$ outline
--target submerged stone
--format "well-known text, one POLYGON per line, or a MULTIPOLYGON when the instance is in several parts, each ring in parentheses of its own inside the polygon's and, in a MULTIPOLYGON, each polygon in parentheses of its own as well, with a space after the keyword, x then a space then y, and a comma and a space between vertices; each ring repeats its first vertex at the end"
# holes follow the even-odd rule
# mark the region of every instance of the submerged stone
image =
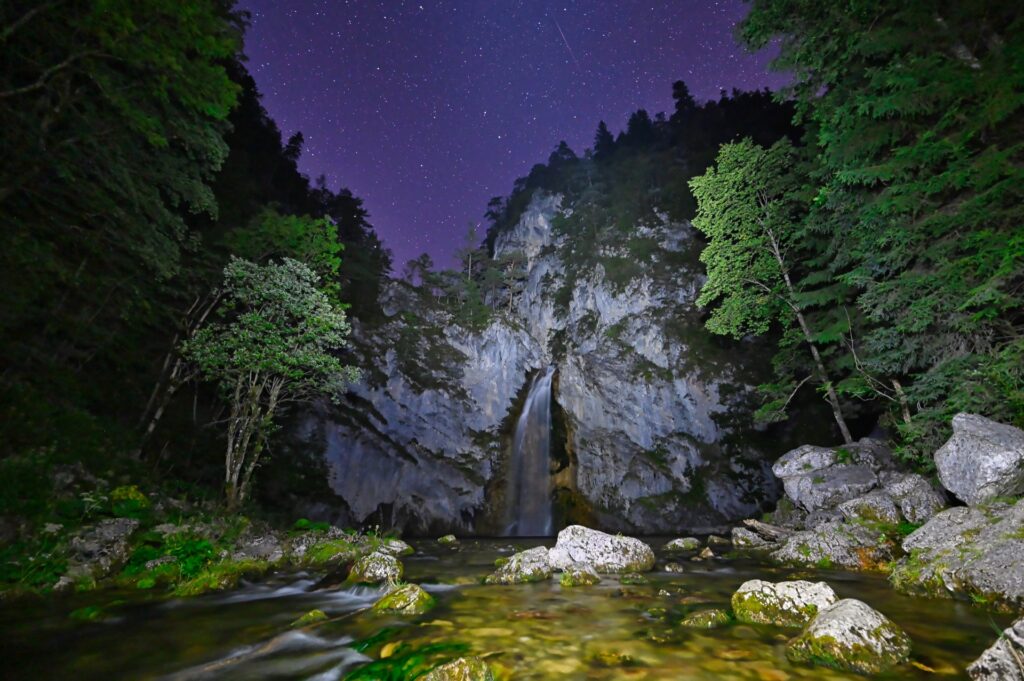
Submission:
POLYGON ((536 547, 515 554, 509 558, 508 562, 501 566, 493 573, 484 580, 486 584, 519 584, 540 581, 551 578, 552 567, 549 561, 548 550, 544 547, 536 547))
POLYGON ((599 573, 645 572, 653 568, 655 561, 654 553, 648 545, 637 539, 616 535, 612 535, 577 525, 572 525, 559 532, 555 547, 550 550, 549 559, 552 567, 563 570, 570 567, 589 566, 599 573))
POLYGON ((707 629, 716 628, 728 624, 732 619, 726 611, 719 609, 707 609, 698 611, 688 614, 680 623, 682 626, 707 629))
POLYGON ((906 633, 886 617, 861 601, 853 599, 844 599, 819 612, 800 635, 787 643, 786 654, 791 661, 810 663, 863 674, 876 674, 908 661, 912 643, 906 633))
POLYGON ((823 582, 814 583, 802 580, 773 583, 760 580, 750 580, 741 585, 731 598, 732 608, 737 620, 748 623, 796 627, 804 625, 818 612, 836 602, 837 598, 833 590, 823 582))
POLYGON ((437 667, 421 677, 422 681, 494 681, 493 675, 487 664, 478 658, 471 657, 469 658, 460 658, 437 667))
POLYGON ((434 606, 436 600, 420 587, 414 584, 407 584, 391 590, 377 601, 372 607, 373 611, 379 613, 401 614, 412 615, 424 613, 434 606))
POLYGON ((559 578, 560 585, 564 587, 589 586, 595 585, 599 583, 601 578, 594 570, 586 566, 581 567, 571 567, 562 572, 559 578))
POLYGON ((624 585, 642 585, 649 584, 651 580, 639 573, 625 573, 620 578, 620 583, 624 585))
POLYGON ((328 619, 328 615, 322 610, 318 609, 314 609, 306 613, 292 622, 290 626, 293 628, 300 628, 328 619))

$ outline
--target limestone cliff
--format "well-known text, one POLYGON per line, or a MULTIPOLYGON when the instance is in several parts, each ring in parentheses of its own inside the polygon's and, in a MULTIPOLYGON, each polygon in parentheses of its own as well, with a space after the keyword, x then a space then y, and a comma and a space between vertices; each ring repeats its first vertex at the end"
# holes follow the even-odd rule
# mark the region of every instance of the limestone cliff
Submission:
POLYGON ((388 322, 371 329, 359 327, 356 333, 367 375, 337 407, 324 408, 309 420, 311 441, 324 447, 334 491, 347 503, 355 521, 379 519, 415 531, 499 532, 502 526, 502 477, 508 454, 509 431, 531 373, 553 363, 556 367, 554 457, 556 512, 560 521, 585 520, 607 529, 651 533, 713 526, 752 514, 778 491, 767 463, 785 447, 768 445, 750 422, 752 387, 762 377, 768 357, 753 344, 725 344, 704 331, 694 301, 702 281, 697 237, 691 226, 659 216, 634 226, 615 240, 588 241, 584 222, 557 196, 537 195, 513 228, 495 239, 494 258, 515 252, 526 259, 526 282, 510 310, 502 306, 485 329, 473 332, 457 327, 441 312, 424 309, 402 281, 391 284, 383 302, 388 322))

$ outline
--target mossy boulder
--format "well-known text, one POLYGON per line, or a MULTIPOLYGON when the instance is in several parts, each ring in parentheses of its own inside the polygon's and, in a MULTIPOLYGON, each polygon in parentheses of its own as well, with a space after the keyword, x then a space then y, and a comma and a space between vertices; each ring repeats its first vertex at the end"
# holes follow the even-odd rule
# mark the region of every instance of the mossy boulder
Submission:
POLYGON ((410 555, 416 552, 414 548, 402 540, 393 538, 389 538, 381 541, 379 551, 398 557, 410 555))
POLYGON ((299 628, 323 621, 328 619, 328 615, 322 610, 318 609, 314 609, 306 613, 292 622, 291 627, 294 628, 299 628))
POLYGON ((176 596, 183 597, 195 596, 210 592, 219 591, 235 588, 243 578, 249 578, 261 576, 271 570, 273 566, 266 561, 252 560, 243 560, 239 561, 229 560, 207 566, 195 577, 179 584, 172 593, 176 596))
POLYGON ((424 613, 435 605, 435 599, 420 587, 414 584, 408 584, 392 589, 372 606, 372 610, 377 613, 416 615, 424 613))
POLYGON ((721 609, 705 609, 690 613, 679 623, 685 627, 709 629, 727 625, 731 620, 729 613, 721 609))
POLYGON ((354 543, 346 539, 331 539, 329 540, 321 541, 307 548, 302 556, 302 562, 307 565, 316 567, 344 563, 354 560, 362 553, 359 547, 354 543))
POLYGON ((517 584, 541 581, 551 578, 552 568, 548 558, 548 550, 544 547, 536 547, 531 549, 514 554, 507 562, 486 578, 485 583, 490 584, 517 584))
POLYGON ((422 677, 422 681, 494 681, 494 677, 488 665, 478 658, 460 658, 435 668, 422 677))
POLYGON ((600 576, 590 568, 585 567, 571 567, 562 572, 559 578, 560 585, 564 587, 591 586, 600 583, 600 576))
POLYGON ((624 585, 645 585, 650 583, 650 579, 639 573, 625 573, 620 578, 620 583, 624 585))
POLYGON ((437 540, 438 544, 449 546, 452 546, 458 544, 458 539, 453 534, 449 534, 438 538, 437 540))
POLYGON ((550 550, 549 557, 551 564, 554 568, 564 570, 570 567, 589 566, 599 573, 612 573, 617 574, 649 571, 654 567, 655 557, 651 547, 638 539, 616 535, 612 535, 577 525, 570 525, 559 532, 555 547, 550 550))
POLYGON ((911 643, 908 635, 885 616, 859 600, 843 599, 819 612, 800 635, 789 642, 786 648, 787 658, 795 662, 806 662, 861 674, 878 674, 904 663, 909 659, 911 643))
POLYGON ((758 580, 750 580, 743 584, 731 598, 732 608, 737 620, 747 623, 764 624, 792 627, 803 626, 821 610, 828 607, 837 601, 836 593, 824 582, 814 583, 802 580, 774 583, 758 580))
POLYGON ((380 552, 374 552, 360 558, 353 565, 347 578, 351 582, 370 584, 394 583, 400 580, 404 573, 403 564, 392 555, 380 552))
POLYGON ((666 543, 662 550, 671 553, 676 553, 696 551, 700 549, 702 545, 699 539, 693 537, 675 538, 666 543))

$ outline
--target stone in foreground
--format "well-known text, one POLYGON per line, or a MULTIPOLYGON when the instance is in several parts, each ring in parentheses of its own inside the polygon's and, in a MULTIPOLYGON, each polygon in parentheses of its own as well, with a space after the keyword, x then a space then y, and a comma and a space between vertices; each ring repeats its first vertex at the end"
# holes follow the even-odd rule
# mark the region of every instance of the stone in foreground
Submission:
POLYGON ((1021 618, 1008 627, 994 644, 984 651, 980 657, 967 668, 967 673, 973 681, 1024 681, 1024 618, 1021 618))
POLYGON ((637 539, 608 534, 577 525, 572 525, 559 532, 555 547, 548 552, 551 566, 556 569, 564 570, 571 567, 589 566, 599 573, 613 573, 644 572, 652 569, 655 562, 654 553, 648 545, 637 539))
POLYGON ((750 580, 741 585, 732 598, 732 608, 737 620, 747 623, 764 624, 795 627, 803 626, 820 611, 835 603, 838 599, 832 588, 823 582, 814 583, 802 580, 774 583, 758 580, 750 580))
POLYGON ((368 584, 393 583, 401 579, 404 573, 403 564, 390 554, 375 552, 358 559, 353 566, 349 574, 349 581, 368 584))
POLYGON ((953 435, 935 454, 934 458, 940 480, 945 487, 970 506, 1004 496, 1018 496, 1024 494, 1024 431, 974 414, 960 413, 952 419, 953 435))
POLYGON ((562 572, 559 578, 560 585, 564 587, 589 586, 595 585, 599 583, 601 578, 594 570, 585 566, 583 567, 571 567, 562 572))
POLYGON ((795 662, 805 662, 863 674, 877 674, 904 663, 909 659, 911 643, 907 634, 885 616, 859 600, 843 599, 818 613, 801 634, 789 642, 786 649, 787 658, 795 662))
POLYGON ((435 605, 435 599, 420 587, 414 584, 407 584, 393 589, 377 601, 372 607, 373 612, 381 613, 415 615, 424 613, 435 605))
POLYGON ((552 567, 549 560, 549 551, 544 547, 537 547, 514 554, 507 562, 486 578, 485 583, 490 584, 518 584, 542 581, 550 578, 552 571, 552 567))
POLYGON ((435 668, 422 677, 422 681, 494 681, 494 677, 486 663, 478 658, 460 658, 435 668))

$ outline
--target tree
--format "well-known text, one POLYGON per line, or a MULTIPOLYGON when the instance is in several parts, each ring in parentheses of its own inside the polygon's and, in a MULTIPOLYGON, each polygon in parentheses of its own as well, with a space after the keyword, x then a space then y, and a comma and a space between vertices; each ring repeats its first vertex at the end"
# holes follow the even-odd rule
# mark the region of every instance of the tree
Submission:
POLYGON ((918 410, 911 426, 902 418, 903 438, 923 459, 947 436, 949 417, 959 409, 980 410, 993 417, 1024 424, 1021 372, 1015 359, 1024 354, 1024 237, 1020 228, 1024 218, 1024 24, 1018 3, 1007 0, 949 2, 872 0, 851 5, 800 0, 756 0, 740 32, 750 47, 782 46, 774 66, 795 75, 789 93, 797 102, 799 116, 815 126, 821 182, 819 232, 826 242, 821 251, 832 277, 857 289, 856 305, 863 324, 857 334, 860 360, 868 372, 898 378, 906 387, 906 401, 918 410))
POLYGON ((522 292, 527 274, 525 253, 517 251, 502 254, 496 263, 502 274, 502 282, 507 298, 508 311, 511 312, 514 302, 522 292))
POLYGON ((477 224, 470 222, 464 236, 462 246, 456 251, 456 257, 461 264, 462 270, 465 274, 465 282, 471 282, 477 269, 481 268, 485 255, 477 231, 477 224))
POLYGON ((594 144, 594 159, 600 161, 607 159, 614 153, 615 147, 615 141, 604 120, 601 120, 595 133, 594 144))
POLYGON ((708 237, 709 242, 699 258, 707 265, 707 279, 696 302, 702 307, 715 304, 705 326, 712 332, 740 339, 749 334, 762 335, 777 321, 787 327, 795 322, 811 355, 818 380, 832 409, 835 420, 845 441, 853 442, 844 418, 835 388, 819 349, 817 336, 808 323, 801 294, 793 275, 793 258, 798 256, 801 233, 800 225, 799 180, 790 170, 794 163, 793 148, 787 140, 781 140, 767 150, 746 139, 740 142, 722 145, 716 165, 689 183, 698 204, 694 226, 708 237))
POLYGON ((285 257, 278 263, 263 265, 233 257, 224 271, 223 304, 218 310, 215 321, 207 322, 182 344, 182 355, 194 362, 203 377, 217 384, 228 403, 225 487, 229 509, 235 509, 247 499, 254 473, 267 449, 269 437, 275 429, 275 420, 287 405, 322 394, 335 395, 348 382, 358 379, 358 370, 341 362, 334 353, 345 348, 350 329, 344 313, 321 287, 321 278, 305 264, 285 257))

